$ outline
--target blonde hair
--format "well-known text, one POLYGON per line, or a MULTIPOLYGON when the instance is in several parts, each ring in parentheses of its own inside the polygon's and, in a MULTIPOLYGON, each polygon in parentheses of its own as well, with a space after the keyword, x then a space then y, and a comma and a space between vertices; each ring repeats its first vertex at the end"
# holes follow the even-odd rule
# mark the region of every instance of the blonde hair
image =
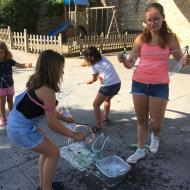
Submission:
POLYGON ((7 46, 4 42, 0 41, 0 49, 4 50, 5 54, 4 61, 9 60, 13 58, 12 53, 9 51, 7 46))
POLYGON ((65 60, 63 56, 58 53, 51 50, 47 50, 45 51, 44 51, 39 55, 36 66, 35 72, 29 79, 26 85, 27 88, 30 89, 37 89, 43 86, 47 86, 52 89, 56 92, 58 92, 60 91, 60 87, 59 86, 62 80, 62 71, 64 66, 65 60))

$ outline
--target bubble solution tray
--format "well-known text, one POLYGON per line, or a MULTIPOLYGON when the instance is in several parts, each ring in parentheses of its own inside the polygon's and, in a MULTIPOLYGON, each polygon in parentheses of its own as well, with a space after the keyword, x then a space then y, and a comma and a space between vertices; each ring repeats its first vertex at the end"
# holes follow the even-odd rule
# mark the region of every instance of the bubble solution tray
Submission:
POLYGON ((100 179, 108 185, 110 186, 114 186, 119 183, 125 178, 127 173, 130 171, 131 167, 130 165, 118 156, 114 155, 106 157, 101 160, 99 160, 96 162, 96 166, 99 170, 101 175, 101 178, 100 179))

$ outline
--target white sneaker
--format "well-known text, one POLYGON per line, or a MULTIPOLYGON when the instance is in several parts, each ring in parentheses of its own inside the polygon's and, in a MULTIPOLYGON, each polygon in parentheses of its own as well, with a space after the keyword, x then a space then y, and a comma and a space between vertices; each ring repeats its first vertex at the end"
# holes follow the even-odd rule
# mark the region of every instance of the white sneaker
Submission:
POLYGON ((139 160, 144 158, 145 156, 145 150, 144 149, 140 149, 138 148, 135 153, 128 157, 127 162, 131 164, 133 164, 137 162, 139 160))
POLYGON ((150 151, 153 153, 157 153, 158 152, 159 142, 158 137, 154 136, 153 132, 152 134, 151 132, 151 138, 150 151))

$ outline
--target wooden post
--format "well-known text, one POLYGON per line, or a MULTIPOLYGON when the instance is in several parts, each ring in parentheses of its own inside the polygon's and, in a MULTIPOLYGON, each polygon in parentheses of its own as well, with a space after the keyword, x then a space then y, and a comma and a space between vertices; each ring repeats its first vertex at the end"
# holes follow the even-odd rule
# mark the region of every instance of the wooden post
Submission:
POLYGON ((59 33, 58 40, 59 49, 59 53, 62 53, 62 35, 63 34, 59 33))
POLYGON ((102 3, 105 8, 107 5, 105 1, 106 0, 101 0, 102 3))
POLYGON ((79 39, 80 49, 80 53, 79 58, 82 58, 83 56, 83 45, 82 38, 82 34, 80 32, 79 39))
POLYGON ((24 48, 26 53, 30 52, 29 51, 28 44, 28 40, 27 29, 24 29, 24 48))
POLYGON ((74 14, 75 18, 75 24, 74 22, 75 31, 75 35, 77 35, 77 28, 78 24, 77 19, 78 21, 77 14, 77 10, 78 12, 77 5, 75 3, 75 16, 74 14))
POLYGON ((119 36, 119 39, 121 37, 119 28, 118 23, 116 16, 116 7, 114 7, 113 10, 115 11, 114 14, 114 19, 117 31, 117 32, 119 36))
POLYGON ((100 36, 101 40, 100 49, 100 53, 104 52, 103 51, 104 38, 104 34, 105 33, 101 32, 101 38, 100 36))
POLYGON ((13 37, 10 26, 8 26, 8 30, 9 40, 8 38, 9 41, 10 49, 13 49, 13 37))
POLYGON ((115 14, 115 10, 113 10, 113 12, 111 20, 107 34, 106 33, 106 38, 108 38, 111 30, 114 18, 115 14))
POLYGON ((90 7, 86 8, 86 23, 85 23, 87 27, 86 26, 87 30, 87 35, 89 35, 89 30, 90 32, 89 28, 90 28, 89 15, 89 8, 90 7))
POLYGON ((127 47, 127 36, 128 34, 126 30, 124 38, 124 51, 126 51, 127 47))

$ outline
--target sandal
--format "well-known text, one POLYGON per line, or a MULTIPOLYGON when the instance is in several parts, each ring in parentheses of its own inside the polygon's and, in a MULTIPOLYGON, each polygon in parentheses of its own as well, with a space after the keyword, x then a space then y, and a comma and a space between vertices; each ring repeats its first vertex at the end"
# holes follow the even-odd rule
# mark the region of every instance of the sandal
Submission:
POLYGON ((98 134, 102 132, 103 130, 103 128, 99 127, 94 127, 93 129, 92 127, 92 132, 96 134, 98 134))
POLYGON ((56 181, 52 183, 52 186, 53 190, 64 190, 64 186, 63 182, 59 181, 56 181))
POLYGON ((110 126, 110 122, 111 122, 109 118, 104 120, 103 121, 103 126, 110 126))
MULTIPOLYGON (((64 186, 63 182, 60 181, 56 181, 52 183, 52 190, 64 190, 64 186)), ((43 190, 38 186, 37 190, 43 190)))

